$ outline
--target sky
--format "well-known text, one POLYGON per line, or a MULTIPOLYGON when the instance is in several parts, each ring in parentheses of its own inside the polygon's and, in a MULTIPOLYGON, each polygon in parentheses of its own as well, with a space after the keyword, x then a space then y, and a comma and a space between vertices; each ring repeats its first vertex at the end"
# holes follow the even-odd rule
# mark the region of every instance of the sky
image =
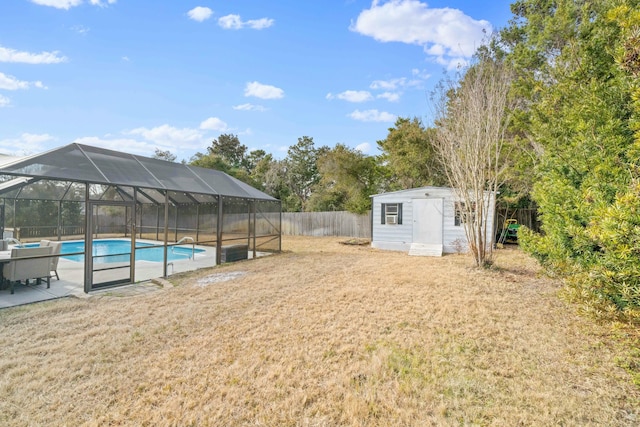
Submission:
POLYGON ((250 150, 262 149, 280 159, 303 136, 312 137, 316 147, 343 144, 371 155, 379 154, 376 142, 385 138, 398 117, 417 117, 429 124, 429 94, 446 73, 454 73, 466 64, 488 34, 506 26, 511 16, 508 0, 444 0, 327 0, 323 1, 265 0, 3 0, 0 6, 0 153, 21 156, 39 153, 75 142, 151 157, 157 149, 170 152, 186 162, 197 152, 204 152, 220 134, 234 134, 250 150))

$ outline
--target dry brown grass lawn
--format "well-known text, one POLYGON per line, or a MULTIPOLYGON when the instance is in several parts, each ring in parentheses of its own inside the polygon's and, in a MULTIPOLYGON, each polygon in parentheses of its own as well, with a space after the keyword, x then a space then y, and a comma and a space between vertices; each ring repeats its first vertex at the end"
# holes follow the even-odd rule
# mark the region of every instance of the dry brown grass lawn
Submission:
POLYGON ((557 299, 557 283, 539 276, 535 263, 517 250, 501 250, 494 271, 475 270, 466 256, 427 258, 340 244, 337 238, 284 238, 282 254, 171 278, 176 287, 137 297, 110 297, 62 300, 0 311, 0 425, 119 425, 384 426, 469 425, 534 426, 579 425, 638 425, 640 421, 640 392, 617 362, 632 350, 612 339, 612 328, 578 316, 557 299), (227 281, 212 281, 221 277, 236 277, 227 281), (244 275, 211 276, 240 272, 244 275), (210 282, 197 284, 205 276, 210 282))

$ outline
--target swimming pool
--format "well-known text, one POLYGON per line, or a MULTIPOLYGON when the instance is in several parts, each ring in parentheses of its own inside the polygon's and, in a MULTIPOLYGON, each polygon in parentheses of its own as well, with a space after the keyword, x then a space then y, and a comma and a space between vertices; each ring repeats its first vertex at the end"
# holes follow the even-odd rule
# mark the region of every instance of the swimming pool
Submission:
MULTIPOLYGON (((99 239, 93 241, 93 250, 94 262, 105 263, 129 262, 131 250, 131 241, 124 239, 99 239)), ((136 242, 136 261, 163 262, 164 252, 164 248, 155 246, 154 244, 142 242, 136 242)), ((172 261, 190 259, 192 255, 192 247, 173 246, 168 248, 167 253, 167 257, 168 261, 172 261)), ((61 254, 68 254, 84 252, 85 246, 85 241, 66 241, 62 243, 61 254)), ((68 255, 62 257, 71 261, 84 262, 84 255, 68 255)), ((36 247, 40 243, 23 244, 26 247, 36 247)), ((195 249, 195 254, 206 252, 202 249, 195 249)))

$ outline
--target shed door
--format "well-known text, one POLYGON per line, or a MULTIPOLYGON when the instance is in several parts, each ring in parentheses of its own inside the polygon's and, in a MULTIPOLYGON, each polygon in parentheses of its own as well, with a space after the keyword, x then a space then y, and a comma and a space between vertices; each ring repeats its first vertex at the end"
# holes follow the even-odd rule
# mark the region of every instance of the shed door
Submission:
POLYGON ((440 198, 435 198, 431 199, 413 199, 413 243, 420 243, 434 245, 442 245, 443 243, 444 199, 440 198))

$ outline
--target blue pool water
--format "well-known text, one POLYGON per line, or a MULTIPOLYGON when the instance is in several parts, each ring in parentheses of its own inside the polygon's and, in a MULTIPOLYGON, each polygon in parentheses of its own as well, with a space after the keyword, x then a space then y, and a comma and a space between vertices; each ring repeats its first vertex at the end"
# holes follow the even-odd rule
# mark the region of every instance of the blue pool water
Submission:
MULTIPOLYGON (((103 263, 128 262, 131 249, 131 241, 118 239, 101 239, 93 241, 93 248, 94 262, 103 263)), ((136 261, 163 262, 164 247, 155 247, 151 243, 136 242, 136 261)), ((182 260, 191 258, 192 252, 191 247, 182 247, 174 246, 167 249, 167 257, 168 261, 182 260)), ((66 241, 62 243, 61 254, 69 254, 73 253, 84 252, 85 245, 85 241, 66 241)), ((80 262, 84 262, 84 255, 68 255, 62 257, 70 260, 80 262)), ((40 243, 24 244, 25 247, 31 247, 38 246, 40 243)), ((195 249, 195 253, 203 253, 204 249, 195 249)))

